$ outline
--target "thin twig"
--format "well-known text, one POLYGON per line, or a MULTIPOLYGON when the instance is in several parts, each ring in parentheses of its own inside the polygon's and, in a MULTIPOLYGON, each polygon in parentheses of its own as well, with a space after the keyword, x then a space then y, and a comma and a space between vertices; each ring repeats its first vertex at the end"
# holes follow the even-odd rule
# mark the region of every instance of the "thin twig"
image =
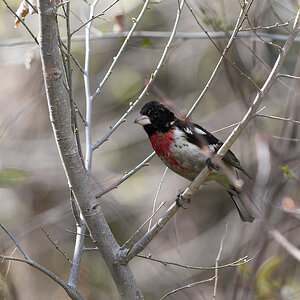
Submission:
POLYGON ((63 39, 60 38, 60 42, 62 46, 63 46, 65 50, 64 51, 65 54, 71 57, 73 61, 83 75, 85 74, 85 71, 78 61, 68 49, 68 48, 64 43, 63 39))
POLYGON ((86 237, 90 237, 88 238, 92 237, 88 234, 77 233, 77 232, 69 230, 65 230, 65 232, 70 233, 74 235, 81 235, 86 237))
MULTIPOLYGON (((90 63, 90 32, 92 24, 92 21, 87 24, 85 28, 85 33, 86 37, 85 42, 85 63, 84 72, 85 70, 84 79, 85 92, 86 104, 86 118, 85 116, 86 124, 85 128, 86 138, 86 143, 85 162, 85 166, 89 177, 90 177, 92 160, 92 99, 90 85, 89 71, 90 63)), ((94 0, 90 8, 90 15, 89 19, 91 19, 94 14, 95 9, 97 4, 98 4, 99 0, 94 0)))
POLYGON ((278 45, 272 42, 265 41, 261 36, 261 35, 257 33, 254 27, 253 27, 251 22, 250 21, 248 15, 247 17, 247 21, 250 26, 251 29, 252 27, 252 32, 257 36, 260 41, 262 41, 262 43, 270 45, 276 48, 277 48, 278 51, 281 51, 281 47, 278 45))
MULTIPOLYGON (((176 32, 174 39, 180 39, 184 40, 195 39, 227 39, 229 35, 231 35, 233 31, 221 32, 211 32, 207 31, 207 34, 202 32, 176 32)), ((169 38, 171 33, 166 31, 136 31, 132 34, 131 38, 169 38)), ((96 33, 92 33, 90 37, 91 40, 112 39, 119 39, 128 35, 127 31, 122 32, 118 32, 96 33)), ((2 41, 0 44, 0 47, 14 47, 30 45, 36 43, 32 40, 20 39, 10 39, 6 42, 2 41)), ((260 33, 261 37, 273 40, 285 41, 288 39, 289 35, 276 34, 264 33, 260 33)), ((258 39, 252 32, 239 32, 236 37, 252 39, 258 39)), ((72 38, 72 42, 81 42, 85 40, 85 35, 77 35, 72 38)), ((300 42, 300 38, 296 38, 295 42, 300 42)), ((61 39, 65 42, 67 41, 66 37, 61 39)))
POLYGON ((29 257, 25 251, 21 246, 10 232, 5 226, 4 224, 0 223, 0 226, 6 233, 14 243, 16 246, 20 251, 23 255, 27 261, 31 261, 30 257, 29 257))
MULTIPOLYGON (((156 212, 155 211, 155 209, 157 201, 161 188, 163 180, 167 172, 168 168, 167 166, 164 171, 158 186, 156 194, 153 202, 152 213, 156 212)), ((151 227, 152 221, 153 218, 151 217, 149 221, 148 230, 149 231, 151 227)))
POLYGON ((76 102, 73 100, 74 105, 75 109, 75 112, 77 112, 85 127, 86 125, 87 127, 87 124, 81 111, 76 102))
POLYGON ((255 113, 255 116, 260 117, 267 118, 271 119, 284 121, 293 123, 298 124, 300 124, 300 121, 295 120, 291 118, 286 118, 274 116, 261 114, 257 113, 256 115, 255 113))
POLYGON ((72 264, 72 260, 68 257, 66 253, 59 248, 58 243, 57 241, 53 241, 49 234, 46 231, 42 226, 41 229, 43 231, 47 238, 54 246, 67 260, 70 264, 72 264))
MULTIPOLYGON (((234 29, 228 42, 224 49, 218 62, 207 83, 199 96, 196 100, 191 108, 188 113, 187 116, 188 117, 192 114, 199 104, 203 98, 207 91, 211 85, 227 53, 235 40, 240 28, 241 27, 247 13, 251 6, 253 2, 254 1, 250 1, 245 3, 245 4, 241 9, 240 13, 235 25, 234 29)), ((190 10, 192 14, 196 20, 199 25, 203 28, 203 27, 199 22, 192 10, 191 11, 191 7, 190 10)), ((211 38, 209 39, 215 44, 211 38)))
POLYGON ((276 136, 272 136, 272 138, 280 140, 282 140, 294 142, 300 142, 300 139, 294 138, 284 137, 276 136))
POLYGON ((181 15, 181 11, 184 4, 184 0, 182 0, 178 9, 172 32, 170 37, 164 49, 163 53, 155 70, 151 75, 151 76, 147 84, 135 102, 131 104, 128 110, 127 111, 117 122, 104 136, 103 138, 94 144, 93 149, 94 150, 96 149, 106 141, 107 141, 110 136, 126 119, 129 114, 135 107, 146 94, 151 84, 155 79, 162 66, 168 51, 172 42, 174 38, 179 21, 181 15))
POLYGON ((157 209, 153 212, 152 213, 138 229, 134 232, 124 244, 121 248, 122 249, 123 249, 138 235, 141 230, 147 223, 148 222, 153 218, 153 217, 161 208, 166 202, 162 202, 157 209))
POLYGON ((99 248, 97 247, 84 247, 84 249, 82 250, 87 251, 99 251, 99 248))
POLYGON ((143 16, 148 6, 150 0, 146 0, 137 18, 135 19, 133 19, 133 25, 131 29, 126 36, 126 37, 122 45, 117 54, 113 59, 113 61, 107 72, 102 80, 99 85, 95 92, 92 96, 92 100, 96 99, 95 98, 100 92, 105 83, 110 76, 115 65, 120 57, 126 46, 136 28, 143 16))
POLYGON ((275 230, 270 230, 269 233, 270 236, 293 257, 300 262, 300 250, 288 241, 279 231, 275 230))
POLYGON ((155 156, 155 152, 152 152, 149 156, 145 158, 142 162, 130 171, 128 172, 118 180, 109 186, 105 188, 96 194, 96 198, 100 198, 101 197, 105 194, 114 189, 118 187, 119 185, 130 177, 143 167, 146 166, 147 166, 148 162, 155 156))
POLYGON ((287 74, 283 74, 279 73, 280 74, 277 74, 278 79, 279 77, 283 77, 292 79, 296 79, 299 80, 300 78, 299 76, 296 76, 287 74))
POLYGON ((215 279, 215 276, 212 277, 208 279, 195 282, 181 287, 173 290, 166 294, 162 297, 159 299, 162 300, 173 294, 188 288, 192 288, 202 283, 210 282, 211 281, 215 279))
POLYGON ((248 27, 242 27, 241 26, 240 31, 245 31, 262 30, 266 30, 264 29, 268 30, 281 27, 287 26, 291 23, 292 19, 290 19, 290 20, 284 23, 278 23, 278 22, 273 25, 264 26, 260 25, 262 26, 255 26, 247 28, 248 27))
MULTIPOLYGON (((255 81, 251 79, 251 77, 247 75, 233 62, 225 56, 226 48, 222 51, 218 46, 216 42, 212 39, 212 35, 211 37, 208 32, 200 22, 197 17, 193 10, 188 4, 185 0, 186 4, 197 23, 200 27, 205 33, 209 39, 221 55, 221 58, 224 59, 233 67, 244 77, 251 82, 258 91, 260 89, 259 88, 255 82, 255 81)), ((253 2, 251 0, 251 4, 245 2, 245 5, 240 8, 243 9, 241 10, 246 9, 246 4, 249 4, 248 8, 249 9, 245 10, 245 14, 242 20, 240 20, 240 27, 244 21, 253 2)), ((234 30, 231 34, 231 37, 229 41, 230 43, 232 36, 237 29, 236 26, 234 30)), ((236 34, 235 32, 235 37, 237 37, 239 30, 237 30, 236 34)), ((233 42, 235 38, 231 41, 233 42)), ((218 63, 217 66, 218 68, 218 63)))
MULTIPOLYGON (((216 268, 216 266, 207 267, 197 266, 186 265, 174 262, 166 261, 154 258, 151 256, 147 256, 139 254, 138 253, 137 257, 149 260, 163 264, 165 266, 169 265, 172 266, 180 267, 182 268, 194 270, 215 270, 216 268)), ((231 267, 234 267, 250 262, 254 257, 248 259, 248 255, 247 255, 231 263, 230 263, 223 265, 219 265, 217 268, 219 269, 231 267)))
POLYGON ((23 25, 32 37, 36 44, 39 45, 39 43, 37 39, 29 28, 26 24, 22 19, 23 18, 20 18, 8 4, 6 1, 7 0, 2 0, 5 4, 6 6, 13 14, 23 25))
POLYGON ((38 14, 38 10, 37 10, 36 6, 33 5, 29 0, 25 0, 26 3, 31 7, 34 12, 38 14))
POLYGON ((218 269, 219 262, 221 255, 221 254, 223 250, 223 245, 228 233, 228 225, 229 224, 225 223, 225 231, 222 238, 220 242, 220 245, 218 254, 216 258, 215 265, 216 269, 215 270, 215 277, 213 293, 213 299, 215 300, 216 298, 217 287, 218 279, 218 269))
POLYGON ((71 287, 59 277, 49 270, 32 260, 23 259, 15 257, 0 255, 0 258, 4 261, 11 261, 22 262, 27 264, 40 271, 49 277, 61 286, 67 293, 70 297, 71 299, 76 300, 85 300, 85 298, 81 294, 77 288, 71 287))
POLYGON ((71 36, 77 32, 91 22, 95 19, 103 15, 118 2, 121 0, 116 0, 100 13, 94 16, 93 16, 88 20, 76 29, 71 33, 71 36))

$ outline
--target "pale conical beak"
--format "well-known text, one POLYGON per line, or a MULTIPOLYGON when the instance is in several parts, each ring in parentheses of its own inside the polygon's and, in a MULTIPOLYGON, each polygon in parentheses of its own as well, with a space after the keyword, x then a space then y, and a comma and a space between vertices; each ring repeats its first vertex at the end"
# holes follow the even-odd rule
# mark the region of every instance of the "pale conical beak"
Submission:
POLYGON ((134 123, 136 123, 143 126, 150 124, 151 124, 151 122, 149 118, 149 117, 145 116, 147 115, 140 115, 135 119, 134 123))

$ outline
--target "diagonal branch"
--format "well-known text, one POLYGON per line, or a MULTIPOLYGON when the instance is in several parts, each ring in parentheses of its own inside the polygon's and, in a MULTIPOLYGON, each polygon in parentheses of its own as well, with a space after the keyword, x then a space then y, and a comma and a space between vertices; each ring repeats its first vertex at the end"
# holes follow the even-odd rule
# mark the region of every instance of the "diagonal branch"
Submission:
POLYGON ((6 261, 4 260, 10 261, 23 262, 40 271, 49 277, 54 281, 60 285, 65 290, 72 300, 85 300, 85 299, 81 293, 79 292, 77 288, 72 287, 68 285, 60 278, 49 270, 32 260, 28 260, 15 257, 9 256, 0 255, 1 260, 6 261))
POLYGON ((27 261, 31 261, 30 257, 29 257, 25 251, 14 237, 10 232, 5 226, 4 224, 0 223, 0 227, 4 230, 14 243, 16 246, 20 251, 23 255, 27 261))
POLYGON ((151 84, 155 79, 161 68, 162 67, 171 44, 175 36, 178 25, 180 19, 182 8, 184 4, 184 0, 182 0, 178 8, 176 17, 171 34, 167 43, 165 47, 162 55, 160 59, 154 72, 152 73, 150 78, 147 84, 137 99, 130 107, 127 111, 116 123, 104 136, 101 140, 97 141, 93 146, 93 150, 97 149, 99 147, 105 142, 108 140, 108 139, 113 133, 126 119, 129 114, 146 94, 151 84))
MULTIPOLYGON (((241 121, 226 140, 215 156, 213 160, 221 160, 229 149, 253 118, 264 98, 277 78, 277 75, 293 43, 293 42, 300 30, 299 23, 299 14, 300 10, 298 10, 293 29, 289 37, 278 56, 276 61, 271 71, 262 88, 257 93, 250 108, 241 121)), ((132 247, 130 252, 127 255, 121 254, 119 260, 126 262, 130 260, 144 249, 176 213, 180 209, 175 203, 169 207, 169 208, 152 228, 132 247)), ((181 199, 185 205, 188 199, 194 194, 199 187, 205 180, 210 173, 209 167, 205 167, 190 185, 185 190, 181 195, 181 199)))
POLYGON ((133 19, 133 25, 131 29, 126 36, 126 37, 122 45, 117 54, 114 58, 112 63, 104 77, 100 83, 94 94, 92 96, 92 100, 94 100, 98 94, 99 94, 105 83, 110 76, 114 67, 125 48, 127 44, 130 39, 136 28, 143 16, 147 8, 150 1, 151 0, 146 0, 141 10, 139 15, 138 15, 137 19, 133 19))
POLYGON ((39 43, 37 39, 34 35, 30 29, 23 20, 24 19, 20 18, 8 4, 5 0, 2 0, 10 11, 11 11, 14 16, 19 20, 29 33, 33 39, 36 44, 39 45, 39 43))
MULTIPOLYGON (((232 32, 229 40, 223 51, 219 60, 216 66, 207 83, 199 96, 196 100, 191 108, 188 113, 186 117, 188 117, 192 114, 199 104, 203 98, 207 91, 211 85, 218 71, 221 66, 223 61, 226 57, 226 55, 234 42, 239 32, 240 27, 241 27, 250 8, 253 2, 253 0, 251 1, 245 1, 244 5, 242 7, 234 28, 233 32, 232 32)), ((219 49, 215 43, 202 26, 201 26, 212 42, 217 48, 219 51, 219 49)), ((193 12, 191 11, 194 16, 196 19, 196 21, 198 21, 193 12)), ((197 24, 201 25, 200 23, 197 24)))

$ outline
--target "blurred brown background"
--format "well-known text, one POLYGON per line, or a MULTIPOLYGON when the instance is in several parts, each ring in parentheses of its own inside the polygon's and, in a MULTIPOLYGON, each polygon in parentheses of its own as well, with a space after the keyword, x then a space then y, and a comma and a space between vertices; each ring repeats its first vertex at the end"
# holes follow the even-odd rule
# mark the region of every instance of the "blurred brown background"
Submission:
MULTIPOLYGON (((15 30, 13 16, 1 1, 0 13, 0 220, 13 234, 32 258, 67 281, 70 264, 48 240, 41 228, 45 229, 67 255, 72 257, 75 225, 69 203, 69 191, 52 132, 45 95, 38 47, 30 42, 30 35, 21 25, 15 30)), ((266 225, 261 219, 249 224, 243 224, 226 192, 214 184, 210 184, 195 194, 188 209, 182 210, 150 244, 143 253, 164 260, 197 266, 213 266, 219 250, 219 244, 228 223, 228 229, 220 264, 226 264, 246 255, 254 258, 249 264, 219 270, 217 299, 300 299, 299 274, 299 263, 268 237, 266 225)), ((286 238, 297 247, 299 242, 299 154, 299 124, 256 117, 232 148, 244 167, 255 180, 246 182, 246 187, 258 206, 266 213, 267 223, 285 234, 286 238), (258 160, 257 149, 261 143, 269 148, 270 160, 258 160), (282 201, 287 197, 292 198, 293 213, 285 212, 282 201), (296 141, 276 139, 272 136, 292 138, 296 141), (284 165, 289 169, 285 174, 281 169, 284 165), (261 165, 264 172, 258 173, 261 165)), ((129 107, 129 103, 135 100, 143 88, 146 80, 155 69, 168 39, 150 37, 144 38, 132 38, 101 93, 93 103, 93 142, 99 140, 129 107)), ((208 39, 175 39, 154 85, 182 114, 186 113, 201 92, 221 55, 208 39)), ((122 245, 151 214, 153 202, 165 167, 156 156, 149 164, 116 189, 101 198, 100 203, 118 242, 122 245)), ((152 150, 144 130, 132 123, 143 104, 158 97, 152 89, 126 121, 93 155, 92 180, 95 193, 112 183, 143 160, 152 150)), ((217 130, 241 120, 254 98, 256 91, 253 85, 226 61, 203 100, 192 116, 192 120, 211 131, 217 130)), ((102 38, 96 36, 114 30, 117 14, 122 16, 125 31, 131 29, 132 19, 138 15, 144 1, 121 1, 104 15, 93 22, 91 49, 91 87, 94 92, 122 43, 122 38, 102 38)), ((6 263, 0 264, 0 298, 10 300, 69 299, 64 291, 40 272, 20 263, 6 263)), ((212 277, 215 272, 184 269, 139 258, 135 258, 130 264, 146 299, 158 299, 171 290, 189 283, 212 277)), ((227 57, 261 87, 278 54, 278 49, 262 42, 259 38, 238 38, 227 57)), ((95 252, 85 252, 78 287, 88 299, 118 299, 118 295, 110 274, 99 254, 95 252)), ((299 81, 283 78, 276 82, 262 104, 267 107, 260 113, 299 120, 299 81)), ((232 30, 240 9, 237 1, 190 1, 199 21, 210 31, 232 30)), ((264 26, 287 22, 295 16, 296 8, 294 1, 255 1, 249 16, 253 26, 264 26)), ((138 27, 138 31, 171 31, 176 15, 177 1, 164 1, 151 4, 138 27)), ((173 202, 177 194, 187 186, 188 182, 169 170, 163 181, 158 200, 167 202, 155 219, 173 202)), ((213 281, 172 295, 168 299, 212 299, 213 281)), ((71 29, 75 29, 88 19, 89 8, 86 2, 78 0, 71 3, 71 29)), ((281 72, 299 76, 299 42, 295 42, 281 72)), ((83 78, 74 64, 73 79, 75 100, 83 114, 85 110, 83 78)), ((203 32, 185 6, 177 32, 203 32)), ((71 53, 84 65, 84 28, 75 34, 71 53)), ((13 243, 4 233, 0 231, 0 254, 17 256, 13 243)), ((26 24, 38 36, 38 15, 26 16, 26 24)), ((288 27, 281 26, 260 32, 288 35, 288 27)), ((228 129, 215 133, 223 142, 232 130, 228 129)), ((96 14, 113 2, 100 1, 96 14)), ((222 50, 226 44, 227 39, 214 40, 222 50)), ((64 20, 59 18, 62 37, 65 37, 64 20)), ((8 1, 15 11, 20 3, 16 1, 8 1)), ((83 126, 79 119, 82 142, 84 138, 83 126)), ((94 246, 87 237, 86 246, 94 246)), ((284 41, 273 40, 282 46, 284 41)))

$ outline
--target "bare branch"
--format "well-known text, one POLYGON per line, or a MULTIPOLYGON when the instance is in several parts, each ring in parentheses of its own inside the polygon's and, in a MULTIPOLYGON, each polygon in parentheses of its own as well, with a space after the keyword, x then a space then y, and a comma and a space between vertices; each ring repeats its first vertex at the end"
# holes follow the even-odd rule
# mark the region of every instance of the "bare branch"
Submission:
POLYGON ((292 79, 296 79, 299 80, 300 78, 299 76, 295 76, 287 74, 283 74, 279 73, 280 74, 277 74, 278 79, 279 77, 283 77, 292 79))
POLYGON ((31 261, 30 257, 29 257, 25 251, 17 241, 14 237, 4 225, 5 224, 0 223, 0 227, 4 230, 14 243, 16 246, 20 251, 23 255, 27 261, 31 261))
MULTIPOLYGON (((227 39, 228 35, 232 35, 232 31, 222 32, 211 32, 207 31, 207 33, 199 32, 176 32, 174 39, 190 40, 191 39, 227 39)), ((131 38, 142 38, 140 37, 149 38, 169 38, 172 32, 160 31, 136 31, 132 34, 131 38)), ((113 32, 101 33, 103 32, 96 33, 92 33, 89 40, 114 39, 119 39, 127 36, 129 32, 125 31, 123 32, 113 32)), ((0 43, 0 47, 8 47, 23 46, 30 45, 35 43, 35 41, 18 38, 20 39, 10 39, 7 41, 3 41, 0 43)), ((262 32, 260 36, 267 39, 272 40, 286 41, 289 36, 287 35, 266 33, 262 32)), ((251 32, 239 32, 236 37, 244 38, 253 39, 258 39, 256 35, 251 32)), ((72 38, 72 42, 81 42, 85 40, 85 35, 77 35, 72 38)), ((294 42, 300 42, 300 38, 296 38, 294 42)), ((62 41, 66 42, 67 38, 62 38, 62 41)))
POLYGON ((8 4, 6 1, 7 0, 2 0, 5 4, 6 6, 12 13, 23 25, 32 37, 34 41, 38 46, 39 44, 39 43, 37 39, 29 28, 26 24, 22 19, 23 18, 20 18, 8 4))
POLYGON ((89 20, 84 23, 79 27, 72 32, 71 35, 71 36, 77 32, 82 28, 86 26, 86 25, 90 23, 95 19, 105 14, 105 12, 106 12, 111 8, 117 3, 121 0, 116 0, 105 9, 100 13, 95 16, 90 17, 89 20))
POLYGON ((250 2, 245 2, 245 4, 241 9, 239 16, 236 22, 235 27, 227 44, 224 49, 218 62, 216 66, 207 83, 199 96, 189 111, 187 115, 188 118, 191 114, 192 114, 199 104, 203 98, 207 91, 211 85, 228 51, 232 45, 235 40, 241 26, 245 18, 245 17, 253 2, 254 1, 248 1, 250 2))
POLYGON ((272 138, 280 140, 295 142, 300 142, 300 139, 294 138, 285 137, 275 136, 273 134, 272 138))
POLYGON ((65 45, 63 40, 61 38, 60 41, 65 50, 64 51, 65 54, 71 57, 71 58, 80 71, 84 76, 85 72, 85 71, 80 64, 76 58, 74 57, 72 53, 68 51, 67 46, 65 45))
POLYGON ((260 34, 256 32, 256 30, 252 25, 250 21, 248 15, 247 17, 247 21, 250 26, 250 29, 251 27, 253 33, 257 36, 260 41, 262 41, 262 43, 270 45, 276 48, 277 48, 277 49, 280 53, 281 49, 282 48, 278 45, 272 42, 266 41, 262 38, 260 34))
MULTIPOLYGON (((186 265, 174 262, 166 261, 154 258, 153 257, 149 255, 147 256, 139 254, 138 253, 137 257, 149 260, 163 264, 164 266, 168 266, 167 265, 179 267, 187 269, 196 270, 215 270, 216 268, 216 266, 207 267, 197 266, 186 265)), ((231 267, 235 267, 249 262, 253 260, 254 257, 250 258, 247 257, 249 256, 245 256, 231 263, 223 265, 219 265, 217 268, 219 269, 231 267)))
POLYGON ((60 249, 58 245, 58 242, 57 241, 53 241, 49 234, 46 231, 42 226, 41 229, 43 231, 47 238, 51 243, 67 260, 71 265, 72 263, 71 259, 67 256, 67 254, 60 249))
POLYGON ((153 217, 161 208, 166 202, 162 202, 157 209, 153 212, 152 213, 145 221, 136 231, 136 232, 129 237, 129 238, 124 244, 121 248, 122 249, 123 249, 138 235, 141 230, 147 223, 148 222, 153 218, 153 217))
POLYGON ((216 269, 215 270, 215 278, 213 294, 213 299, 216 299, 217 286, 218 278, 218 266, 222 251, 223 251, 223 245, 228 233, 228 225, 226 222, 225 227, 225 231, 223 236, 220 242, 220 245, 218 254, 216 258, 215 265, 216 269))
POLYGON ((71 287, 67 285, 64 281, 52 272, 39 264, 32 260, 28 260, 15 257, 0 255, 0 258, 5 261, 10 261, 23 262, 40 271, 46 275, 61 286, 67 293, 70 297, 71 299, 76 300, 85 300, 85 299, 78 290, 77 288, 71 287))
POLYGON ((149 156, 145 158, 142 162, 133 169, 132 170, 128 172, 118 180, 109 186, 105 188, 101 191, 96 194, 96 198, 99 198, 110 191, 118 187, 119 185, 130 177, 143 167, 146 166, 149 161, 155 156, 155 152, 152 152, 149 156))
POLYGON ((212 277, 208 279, 195 282, 181 287, 173 290, 166 294, 162 297, 159 299, 162 300, 173 294, 188 288, 192 288, 195 287, 200 284, 203 283, 209 282, 215 279, 215 276, 212 277))
POLYGON ((173 40, 175 35, 181 14, 181 11, 184 4, 184 0, 182 0, 178 9, 172 32, 166 45, 164 49, 163 53, 155 70, 151 75, 151 76, 147 84, 135 102, 131 104, 129 109, 127 111, 118 121, 104 136, 104 137, 95 144, 94 143, 93 150, 95 150, 96 149, 106 141, 107 141, 110 136, 126 119, 129 114, 146 94, 151 84, 155 79, 162 66, 168 51, 173 40))
POLYGON ((41 56, 43 73, 50 116, 51 121, 55 138, 59 152, 70 187, 72 187, 76 201, 84 218, 93 239, 98 247, 113 277, 122 299, 143 299, 143 296, 139 289, 131 271, 127 265, 118 264, 116 256, 120 248, 115 239, 93 194, 90 180, 87 171, 82 162, 77 146, 76 140, 71 128, 70 111, 69 102, 65 94, 65 90, 63 84, 62 67, 59 53, 58 38, 58 34, 56 24, 56 12, 55 1, 39 1, 39 12, 41 39, 41 56), (47 43, 50 39, 51 43, 47 43))
POLYGON ((270 236, 293 257, 300 262, 300 250, 288 241, 279 231, 275 230, 270 230, 269 233, 270 236))
MULTIPOLYGON (((160 192, 163 180, 167 172, 168 168, 167 166, 164 171, 158 186, 156 194, 154 198, 152 210, 153 215, 154 214, 156 206, 157 199, 159 195, 159 191, 160 192)), ((149 231, 151 227, 152 221, 152 216, 149 221, 148 230, 149 231)), ((166 202, 161 202, 164 203, 166 202)))
POLYGON ((102 80, 99 85, 97 89, 93 95, 92 96, 92 100, 96 99, 95 98, 100 92, 105 83, 110 76, 114 67, 125 48, 132 35, 143 16, 148 6, 150 0, 145 0, 144 4, 137 18, 133 20, 133 25, 131 29, 126 36, 126 37, 122 45, 117 54, 113 59, 113 61, 107 72, 102 80))
POLYGON ((290 20, 284 23, 278 23, 278 22, 273 25, 264 26, 260 25, 262 26, 252 26, 248 28, 246 27, 242 27, 241 26, 240 31, 245 31, 262 30, 268 30, 276 28, 288 26, 291 23, 292 19, 290 19, 290 20))
POLYGON ((259 117, 268 118, 276 120, 279 120, 293 123, 298 124, 300 124, 300 121, 295 120, 291 118, 286 118, 274 116, 261 114, 255 114, 255 116, 259 117))

